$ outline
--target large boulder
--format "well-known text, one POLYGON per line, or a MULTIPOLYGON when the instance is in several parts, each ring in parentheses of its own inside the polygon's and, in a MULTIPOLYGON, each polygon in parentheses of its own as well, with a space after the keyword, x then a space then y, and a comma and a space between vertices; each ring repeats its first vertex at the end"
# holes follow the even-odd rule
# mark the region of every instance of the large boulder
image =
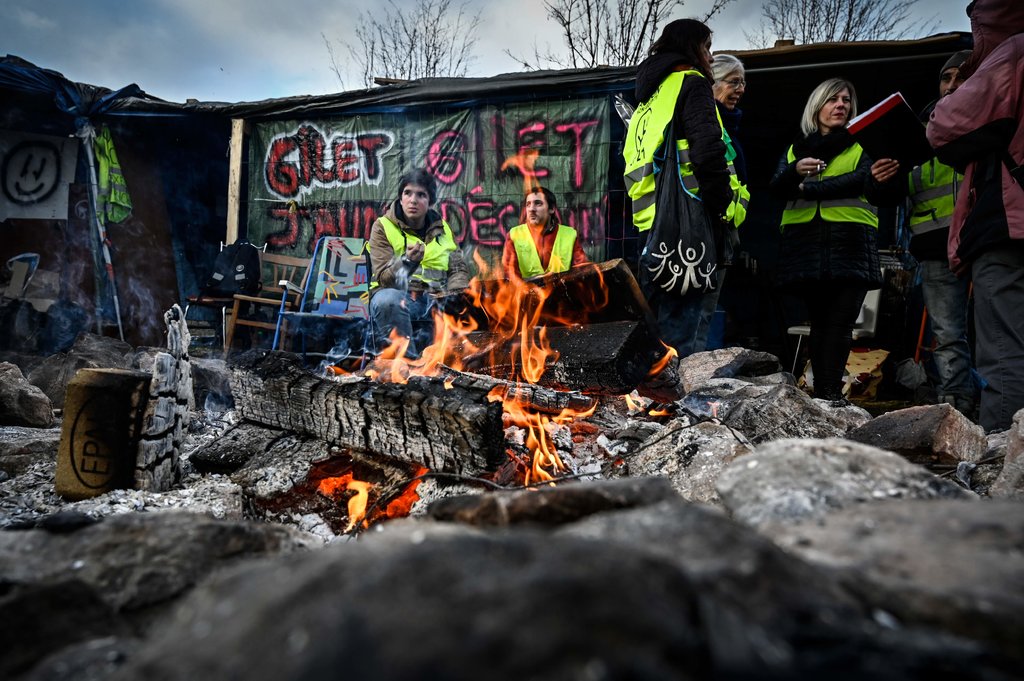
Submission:
POLYGON ((63 408, 67 385, 80 368, 107 368, 130 369, 134 358, 133 347, 129 344, 116 339, 83 332, 67 352, 48 357, 27 375, 30 382, 41 389, 50 399, 54 407, 63 408))
POLYGON ((3 361, 0 365, 0 426, 25 426, 37 428, 50 428, 55 422, 51 400, 37 387, 26 380, 19 367, 3 361))
POLYGON ((726 509, 737 519, 757 527, 778 523, 788 523, 819 518, 832 511, 893 499, 977 499, 976 495, 945 479, 939 477, 893 453, 851 441, 834 438, 821 440, 785 439, 759 446, 753 453, 738 459, 720 475, 717 488, 726 509))

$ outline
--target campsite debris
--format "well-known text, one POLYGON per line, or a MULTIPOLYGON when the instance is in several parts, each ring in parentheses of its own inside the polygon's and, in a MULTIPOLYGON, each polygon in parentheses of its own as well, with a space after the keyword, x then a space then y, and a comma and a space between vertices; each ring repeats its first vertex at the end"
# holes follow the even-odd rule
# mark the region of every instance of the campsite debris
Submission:
POLYGON ((975 424, 949 404, 936 404, 911 407, 883 414, 850 431, 846 436, 852 440, 898 453, 913 462, 921 464, 943 464, 956 466, 959 462, 977 462, 986 454, 987 444, 983 428, 975 424))

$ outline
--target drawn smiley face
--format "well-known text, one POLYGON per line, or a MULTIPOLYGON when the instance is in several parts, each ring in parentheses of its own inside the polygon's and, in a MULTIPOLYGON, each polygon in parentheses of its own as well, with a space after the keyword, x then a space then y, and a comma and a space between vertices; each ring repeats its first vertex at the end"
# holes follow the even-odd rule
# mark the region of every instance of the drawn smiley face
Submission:
POLYGON ((22 141, 10 149, 0 163, 0 181, 5 197, 16 204, 23 205, 32 205, 46 200, 57 188, 61 179, 61 153, 57 146, 49 142, 38 140, 22 141))

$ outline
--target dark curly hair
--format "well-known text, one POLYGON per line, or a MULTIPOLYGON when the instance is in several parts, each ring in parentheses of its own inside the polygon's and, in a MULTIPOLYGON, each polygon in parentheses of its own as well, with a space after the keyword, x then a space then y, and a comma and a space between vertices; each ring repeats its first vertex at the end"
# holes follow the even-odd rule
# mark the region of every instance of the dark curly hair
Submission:
POLYGON ((402 194, 406 186, 410 184, 416 184, 426 189, 429 197, 429 205, 434 205, 437 198, 437 189, 436 180, 424 168, 414 168, 401 176, 399 183, 397 195, 397 199, 401 200, 402 194))

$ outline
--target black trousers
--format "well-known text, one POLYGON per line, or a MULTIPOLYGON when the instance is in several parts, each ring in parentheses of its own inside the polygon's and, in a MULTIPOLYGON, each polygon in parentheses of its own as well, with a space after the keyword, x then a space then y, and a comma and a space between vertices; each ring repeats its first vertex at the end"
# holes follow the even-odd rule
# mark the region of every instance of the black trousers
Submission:
POLYGON ((843 376, 852 341, 852 332, 867 292, 864 282, 819 281, 805 283, 800 295, 806 305, 810 322, 810 331, 808 346, 814 379, 814 395, 819 398, 833 400, 842 398, 843 376))

